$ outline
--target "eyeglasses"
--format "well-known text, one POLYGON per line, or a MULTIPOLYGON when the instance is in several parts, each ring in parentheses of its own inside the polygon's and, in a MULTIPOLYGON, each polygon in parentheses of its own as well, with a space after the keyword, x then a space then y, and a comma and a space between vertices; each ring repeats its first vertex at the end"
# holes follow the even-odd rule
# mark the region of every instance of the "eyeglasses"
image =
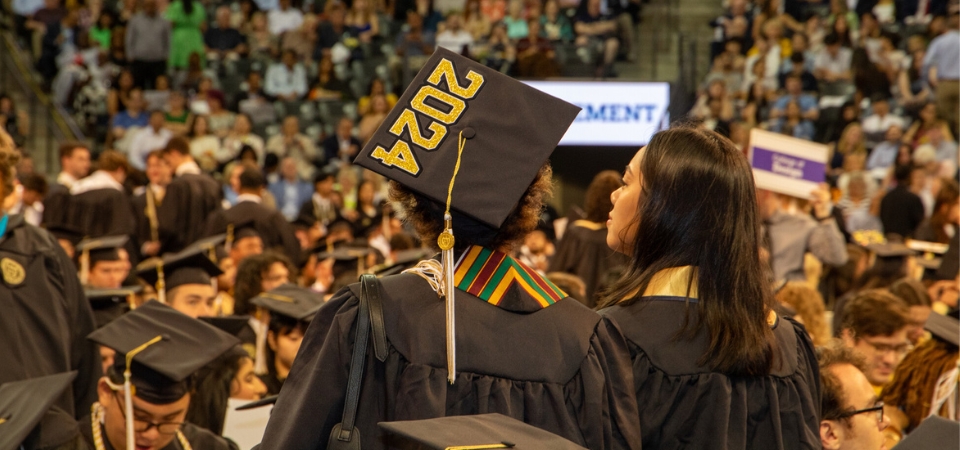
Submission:
POLYGON ((866 413, 876 413, 876 418, 878 423, 883 422, 884 413, 883 411, 884 405, 881 401, 874 406, 869 408, 846 412, 839 415, 838 419, 841 419, 851 417, 855 415, 866 413))
MULTIPOLYGON (((134 417, 134 431, 139 433, 146 432, 155 427, 161 435, 174 435, 179 431, 183 423, 184 422, 163 422, 159 423, 147 421, 134 417)), ((125 416, 123 401, 118 392, 114 391, 115 396, 117 401, 120 406, 121 412, 125 416)))
POLYGON ((883 354, 891 353, 892 352, 899 356, 903 356, 910 352, 914 347, 910 344, 906 343, 897 345, 874 343, 866 339, 862 339, 862 341, 873 347, 876 352, 883 354))

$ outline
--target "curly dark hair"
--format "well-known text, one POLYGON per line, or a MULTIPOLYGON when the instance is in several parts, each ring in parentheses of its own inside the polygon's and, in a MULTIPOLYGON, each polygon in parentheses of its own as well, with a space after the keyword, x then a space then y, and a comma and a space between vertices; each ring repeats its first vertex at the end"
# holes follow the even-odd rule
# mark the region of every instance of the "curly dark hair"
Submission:
POLYGON ((251 359, 248 353, 239 345, 231 349, 203 368, 195 375, 193 393, 185 420, 192 424, 209 430, 217 435, 222 434, 226 414, 233 381, 242 366, 245 359, 251 359))
POLYGON ((246 315, 252 312, 250 300, 263 292, 262 285, 263 276, 274 263, 280 262, 287 266, 291 278, 295 277, 296 270, 291 261, 284 254, 270 250, 266 250, 262 254, 250 256, 242 260, 238 266, 234 288, 234 297, 235 301, 234 312, 238 315, 246 315))
MULTIPOLYGON (((451 211, 457 248, 461 249, 471 244, 481 245, 496 250, 512 250, 526 235, 537 227, 543 207, 544 200, 552 191, 552 169, 548 161, 542 167, 499 229, 492 229, 456 211, 451 211)), ((443 214, 444 206, 413 192, 396 181, 390 181, 389 198, 401 218, 412 224, 420 240, 435 250, 439 251, 436 241, 444 227, 443 214)))

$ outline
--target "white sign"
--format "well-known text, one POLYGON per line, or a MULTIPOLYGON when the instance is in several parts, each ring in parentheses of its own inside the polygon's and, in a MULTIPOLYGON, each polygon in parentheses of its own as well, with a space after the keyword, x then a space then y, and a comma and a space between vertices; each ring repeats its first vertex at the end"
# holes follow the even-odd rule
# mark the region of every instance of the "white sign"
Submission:
POLYGON ((248 404, 251 400, 240 400, 229 398, 223 429, 223 436, 235 442, 241 450, 248 450, 261 442, 273 405, 266 405, 249 410, 237 411, 235 408, 248 404))
POLYGON ((759 188, 803 199, 810 199, 810 193, 821 183, 825 181, 828 146, 764 130, 751 129, 749 156, 756 185, 759 188))
MULTIPOLYGON (((639 147, 647 144, 655 132, 667 128, 669 124, 669 83, 647 82, 587 82, 565 81, 524 81, 530 86, 581 107, 581 111, 560 142, 560 145, 605 146, 630 146, 639 147)), ((535 126, 536 118, 524 119, 531 120, 535 126)))

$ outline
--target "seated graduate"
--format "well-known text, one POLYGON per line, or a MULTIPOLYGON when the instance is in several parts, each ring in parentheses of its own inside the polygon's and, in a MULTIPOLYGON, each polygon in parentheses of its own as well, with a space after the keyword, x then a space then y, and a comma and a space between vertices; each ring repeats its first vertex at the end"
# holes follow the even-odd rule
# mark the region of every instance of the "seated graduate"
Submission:
POLYGON ((299 287, 292 284, 286 284, 261 294, 251 300, 251 303, 269 312, 269 325, 267 335, 268 350, 266 354, 268 372, 260 377, 267 386, 268 395, 277 395, 288 375, 299 350, 304 335, 317 309, 324 304, 322 297, 309 289, 299 287))
POLYGON ((267 388, 261 379, 254 374, 254 361, 241 346, 235 346, 197 372, 195 380, 196 389, 186 416, 186 421, 194 425, 207 429, 217 435, 222 435, 230 399, 257 401, 267 394, 267 388))
MULTIPOLYGON (((637 405, 632 395, 622 395, 630 377, 629 356, 622 341, 602 318, 508 255, 538 223, 552 175, 547 159, 578 112, 577 108, 449 51, 438 48, 355 162, 391 179, 391 197, 424 242, 443 252, 442 261, 428 259, 405 273, 380 279, 384 328, 379 353, 368 350, 359 398, 356 427, 364 450, 388 448, 378 422, 488 413, 500 413, 591 448, 640 448, 637 405), (416 136, 426 115, 432 116, 429 128, 433 141, 416 139, 417 147, 397 139, 406 125, 416 136), (541 118, 536 128, 517 118, 541 118), (411 107, 425 115, 418 118, 411 107), (427 96, 414 96, 421 89, 427 96)), ((360 285, 354 284, 341 290, 317 312, 272 412, 261 449, 323 449, 343 412, 360 302, 360 285)))
POLYGON ((117 356, 109 372, 98 383, 99 401, 93 405, 90 417, 81 424, 81 431, 94 450, 117 449, 155 450, 222 449, 236 449, 235 445, 208 431, 184 421, 194 393, 193 375, 196 371, 239 343, 237 339, 211 325, 189 317, 159 302, 151 301, 89 335, 88 339, 116 350, 117 356))
POLYGON ((630 257, 629 267, 601 301, 601 314, 616 324, 626 339, 633 357, 633 391, 640 407, 640 424, 644 448, 755 449, 819 448, 819 406, 820 390, 814 346, 804 328, 791 319, 779 317, 760 257, 760 222, 751 167, 734 143, 712 131, 689 128, 675 128, 657 133, 646 147, 640 149, 625 170, 624 186, 613 193, 607 239, 609 247, 630 257))
MULTIPOLYGON (((141 285, 115 289, 85 289, 84 293, 94 313, 94 319, 99 329, 129 311, 139 303, 137 296, 142 290, 141 285)), ((115 355, 115 350, 101 345, 99 350, 103 373, 105 373, 113 363, 115 355)))
POLYGON ((121 288, 130 271, 130 261, 124 257, 126 251, 124 247, 130 239, 126 236, 111 236, 102 238, 88 239, 80 242, 76 248, 80 253, 79 257, 80 269, 79 278, 85 289, 87 297, 91 303, 97 328, 101 327, 129 310, 132 305, 127 302, 126 295, 119 299, 112 296, 101 296, 101 293, 89 291, 107 290, 112 291, 121 288))
POLYGON ((208 256, 208 251, 197 246, 190 246, 179 253, 168 255, 157 261, 148 261, 140 265, 137 275, 145 282, 156 289, 159 300, 180 312, 194 318, 214 315, 216 310, 217 292, 212 283, 213 278, 223 273, 208 256))

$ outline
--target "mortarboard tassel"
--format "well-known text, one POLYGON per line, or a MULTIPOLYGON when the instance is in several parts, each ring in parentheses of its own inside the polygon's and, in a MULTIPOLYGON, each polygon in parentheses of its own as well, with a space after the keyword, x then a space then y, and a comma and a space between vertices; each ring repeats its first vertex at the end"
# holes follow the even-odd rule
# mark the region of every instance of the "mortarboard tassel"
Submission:
POLYGON ((157 270, 158 276, 157 281, 155 286, 159 302, 166 304, 165 282, 164 275, 163 265, 162 260, 158 259, 157 262, 157 270))
POLYGON ((231 223, 227 224, 225 243, 224 241, 224 248, 225 252, 229 253, 231 251, 232 245, 234 241, 234 224, 231 223))
POLYGON ((131 379, 131 366, 133 358, 148 347, 162 340, 162 335, 159 335, 127 353, 125 358, 126 362, 124 373, 124 402, 126 441, 126 449, 135 449, 135 444, 134 419, 132 399, 133 393, 133 389, 131 379))
POLYGON ((441 261, 443 269, 443 276, 444 294, 446 305, 446 341, 447 351, 448 381, 451 385, 455 383, 456 375, 455 315, 454 254, 455 239, 452 228, 452 216, 450 212, 452 193, 456 178, 460 167, 462 154, 466 141, 461 130, 458 140, 458 151, 456 164, 449 184, 444 217, 445 229, 438 237, 438 245, 441 250, 441 261))

